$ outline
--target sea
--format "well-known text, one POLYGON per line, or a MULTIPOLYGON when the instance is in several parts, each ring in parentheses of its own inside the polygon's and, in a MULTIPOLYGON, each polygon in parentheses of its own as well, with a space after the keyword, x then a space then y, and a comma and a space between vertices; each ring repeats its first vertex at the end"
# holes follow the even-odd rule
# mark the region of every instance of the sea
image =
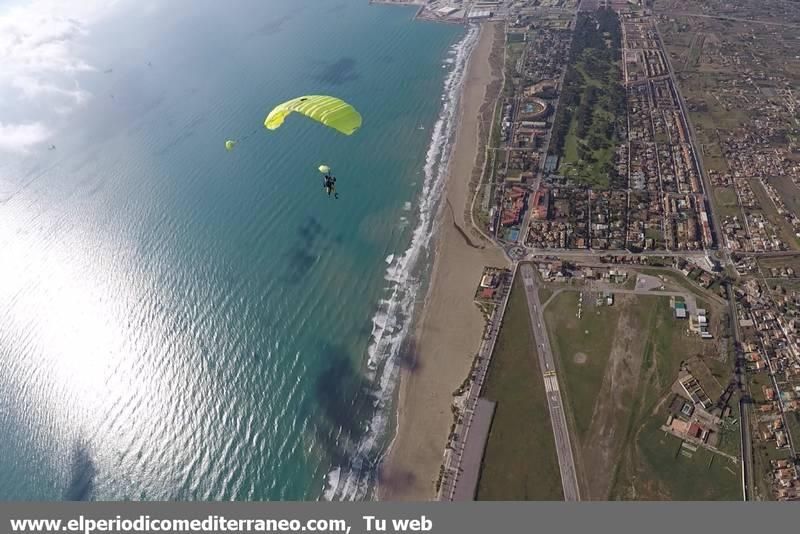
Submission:
POLYGON ((425 297, 458 94, 466 61, 477 40, 477 28, 413 21, 414 7, 371 5, 365 0, 138 0, 63 2, 4 2, 0 7, 1 44, 9 52, 0 64, 0 500, 361 500, 374 498, 380 463, 395 432, 395 393, 415 312, 425 297), (363 116, 363 128, 349 137, 302 117, 292 116, 275 132, 263 128, 264 116, 278 103, 303 94, 331 94, 352 103, 363 116), (338 200, 324 194, 318 165, 329 164, 337 178, 338 200), (225 151, 225 139, 238 140, 233 151, 225 151))

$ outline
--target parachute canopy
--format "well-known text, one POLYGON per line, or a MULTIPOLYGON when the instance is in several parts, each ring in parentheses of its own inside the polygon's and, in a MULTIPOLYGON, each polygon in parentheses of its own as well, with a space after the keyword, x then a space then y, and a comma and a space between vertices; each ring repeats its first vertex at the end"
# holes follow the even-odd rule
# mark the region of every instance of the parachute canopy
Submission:
POLYGON ((230 139, 225 141, 225 147, 227 151, 231 151, 236 143, 234 140, 230 140, 230 139))
POLYGON ((287 116, 294 112, 300 113, 340 132, 346 135, 352 135, 362 124, 362 118, 358 111, 349 104, 340 99, 331 96, 317 95, 310 95, 296 98, 280 104, 271 111, 266 118, 264 124, 267 129, 274 130, 281 126, 287 116))
POLYGON ((330 171, 330 167, 327 165, 320 165, 318 169, 320 170, 318 171, 324 174, 328 174, 330 171))

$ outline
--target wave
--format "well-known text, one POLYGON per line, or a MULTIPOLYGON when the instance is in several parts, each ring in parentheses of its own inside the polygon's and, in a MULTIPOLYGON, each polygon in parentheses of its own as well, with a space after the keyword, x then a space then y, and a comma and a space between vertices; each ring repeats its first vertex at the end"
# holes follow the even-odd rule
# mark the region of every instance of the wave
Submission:
POLYGON ((372 319, 373 324, 367 354, 366 378, 373 384, 374 414, 365 426, 364 437, 349 447, 349 464, 337 467, 327 476, 324 497, 328 500, 364 500, 372 497, 377 469, 387 448, 388 426, 392 418, 392 401, 399 374, 398 355, 411 327, 415 303, 432 256, 432 239, 435 232, 436 217, 442 196, 457 119, 458 100, 469 57, 478 41, 479 26, 470 26, 462 39, 450 48, 448 55, 453 67, 446 77, 442 94, 442 107, 432 132, 424 167, 424 180, 417 207, 416 222, 410 244, 403 254, 390 261, 384 278, 390 283, 372 319))
POLYGON ((340 478, 341 472, 341 467, 337 467, 337 468, 328 473, 325 479, 325 483, 323 489, 322 499, 330 501, 335 497, 335 491, 338 486, 340 478))

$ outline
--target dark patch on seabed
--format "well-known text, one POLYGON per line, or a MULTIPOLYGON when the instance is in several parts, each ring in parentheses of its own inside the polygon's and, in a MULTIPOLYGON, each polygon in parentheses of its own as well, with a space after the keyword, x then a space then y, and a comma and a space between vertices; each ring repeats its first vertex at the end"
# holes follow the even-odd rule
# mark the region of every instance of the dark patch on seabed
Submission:
POLYGON ((279 33, 282 29, 285 23, 292 19, 292 15, 285 15, 272 20, 271 20, 257 28, 253 33, 259 35, 271 35, 279 33))
POLYGON ((298 239, 293 241, 292 246, 287 255, 288 262, 285 279, 288 283, 297 284, 304 280, 320 256, 327 249, 323 241, 330 234, 319 220, 310 215, 297 230, 298 239))
POLYGON ((356 445, 364 436, 367 430, 367 422, 371 420, 375 412, 375 404, 374 387, 353 364, 350 355, 341 347, 325 343, 323 350, 323 357, 326 364, 316 380, 314 392, 317 408, 314 412, 317 437, 334 465, 343 465, 347 463, 356 445))
POLYGON ((359 79, 360 75, 356 71, 356 60, 350 57, 344 57, 334 62, 328 64, 323 68, 322 73, 315 77, 317 80, 324 83, 338 86, 359 79))
POLYGON ((340 2, 330 7, 327 11, 327 13, 337 13, 345 10, 348 6, 345 2, 340 2))
POLYGON ((94 461, 91 456, 91 452, 87 444, 81 440, 77 440, 73 445, 72 451, 70 457, 70 478, 66 489, 63 496, 64 500, 69 501, 88 501, 92 499, 94 491, 94 485, 96 474, 96 469, 94 461))

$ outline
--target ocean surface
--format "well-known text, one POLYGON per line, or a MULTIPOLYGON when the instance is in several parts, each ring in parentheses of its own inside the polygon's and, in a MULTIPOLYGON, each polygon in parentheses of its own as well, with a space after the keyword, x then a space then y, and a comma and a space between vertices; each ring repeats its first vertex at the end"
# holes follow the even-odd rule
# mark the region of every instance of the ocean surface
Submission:
POLYGON ((62 2, 57 11, 38 1, 2 4, 0 15, 14 57, 0 58, 0 231, 0 499, 197 500, 370 499, 379 462, 395 430, 392 401, 413 309, 424 297, 433 228, 454 119, 455 100, 466 57, 478 35, 474 28, 411 22, 414 8, 368 5, 367 0, 164 1, 62 2), (278 102, 303 94, 334 94, 354 104, 364 116, 363 128, 350 138, 295 115, 274 133, 261 127, 265 114, 278 102), (338 179, 339 200, 324 196, 317 165, 331 164, 338 179), (223 149, 227 137, 241 140, 231 153, 223 149))

